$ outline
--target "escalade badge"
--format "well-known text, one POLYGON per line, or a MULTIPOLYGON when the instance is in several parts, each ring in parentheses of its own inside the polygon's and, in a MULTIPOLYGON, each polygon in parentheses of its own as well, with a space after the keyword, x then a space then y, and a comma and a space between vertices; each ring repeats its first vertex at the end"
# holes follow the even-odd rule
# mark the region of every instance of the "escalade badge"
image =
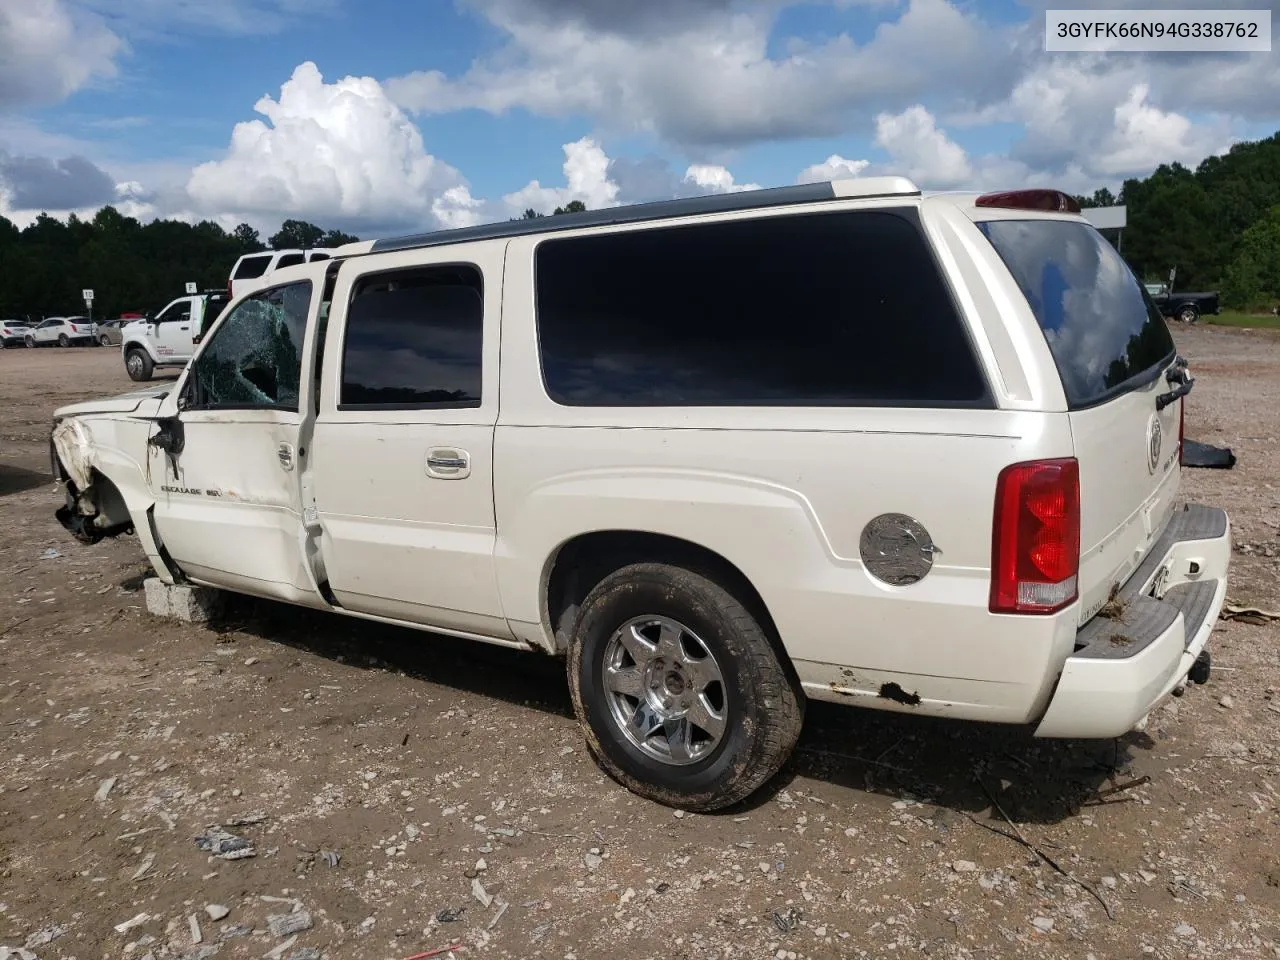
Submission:
POLYGON ((1147 459, 1149 472, 1154 473, 1158 467, 1162 443, 1162 427, 1158 414, 1153 414, 1150 419, 1147 434, 1147 459))

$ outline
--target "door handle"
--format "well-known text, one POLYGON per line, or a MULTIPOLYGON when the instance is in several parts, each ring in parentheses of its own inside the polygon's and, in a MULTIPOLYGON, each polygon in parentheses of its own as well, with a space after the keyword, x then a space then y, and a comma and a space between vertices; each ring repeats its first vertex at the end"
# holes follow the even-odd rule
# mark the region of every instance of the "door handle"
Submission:
POLYGON ((461 479, 470 476, 470 460, 469 453, 463 449, 436 447, 428 451, 426 461, 426 473, 430 476, 437 479, 461 479))
POLYGON ((292 471, 294 464, 294 451, 292 445, 286 442, 279 442, 277 450, 277 454, 280 465, 285 471, 292 471))
POLYGON ((179 328, 179 329, 184 330, 188 330, 189 326, 184 325, 179 328))

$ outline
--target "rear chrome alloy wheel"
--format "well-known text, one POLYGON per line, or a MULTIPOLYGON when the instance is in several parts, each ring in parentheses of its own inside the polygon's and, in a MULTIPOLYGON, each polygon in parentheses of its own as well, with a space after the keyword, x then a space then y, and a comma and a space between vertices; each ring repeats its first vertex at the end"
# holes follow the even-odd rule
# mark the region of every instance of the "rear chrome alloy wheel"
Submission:
POLYGON ((136 352, 132 352, 127 356, 126 363, 127 372, 133 377, 138 377, 142 375, 143 369, 143 363, 142 356, 136 352))
POLYGON ((728 709, 723 673, 708 646, 690 629, 669 617, 647 616, 630 619, 609 638, 603 657, 603 686, 612 719, 628 742, 648 757, 676 767, 696 763, 712 754, 725 735, 728 709))

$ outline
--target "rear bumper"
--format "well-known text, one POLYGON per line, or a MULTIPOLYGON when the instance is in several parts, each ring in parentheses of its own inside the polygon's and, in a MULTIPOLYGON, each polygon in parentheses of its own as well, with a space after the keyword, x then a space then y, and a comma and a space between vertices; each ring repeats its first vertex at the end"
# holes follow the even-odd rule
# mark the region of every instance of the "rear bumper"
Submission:
POLYGON ((1075 651, 1065 662, 1050 704, 1036 729, 1037 737, 1106 738, 1122 735, 1137 726, 1157 702, 1184 681, 1195 660, 1207 644, 1225 599, 1231 550, 1230 520, 1222 509, 1189 504, 1174 515, 1153 549, 1106 609, 1078 631, 1075 651))

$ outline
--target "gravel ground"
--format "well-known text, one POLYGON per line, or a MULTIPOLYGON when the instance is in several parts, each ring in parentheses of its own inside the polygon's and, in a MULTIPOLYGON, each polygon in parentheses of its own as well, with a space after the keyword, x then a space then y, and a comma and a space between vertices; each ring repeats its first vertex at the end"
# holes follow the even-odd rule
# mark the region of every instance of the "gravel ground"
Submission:
MULTIPOLYGON (((130 537, 80 548, 54 522, 46 436, 56 404, 130 389, 116 350, 0 351, 0 886, 0 958, 255 957, 399 960, 456 944, 455 957, 642 958, 797 957, 1280 957, 1279 626, 1223 621, 1214 639, 1214 679, 1159 707, 1145 731, 1107 742, 1034 742, 1024 731, 812 705, 795 761, 749 805, 715 816, 684 814, 643 802, 606 779, 582 750, 560 665, 544 658, 242 600, 212 626, 180 625, 148 617, 140 588, 146 565, 130 537)), ((1174 331, 1198 381, 1186 416, 1189 437, 1231 446, 1240 459, 1234 471, 1187 470, 1185 495, 1230 510, 1238 543, 1230 595, 1241 604, 1277 609, 1277 437, 1280 433, 1280 335, 1199 327, 1174 331)))

